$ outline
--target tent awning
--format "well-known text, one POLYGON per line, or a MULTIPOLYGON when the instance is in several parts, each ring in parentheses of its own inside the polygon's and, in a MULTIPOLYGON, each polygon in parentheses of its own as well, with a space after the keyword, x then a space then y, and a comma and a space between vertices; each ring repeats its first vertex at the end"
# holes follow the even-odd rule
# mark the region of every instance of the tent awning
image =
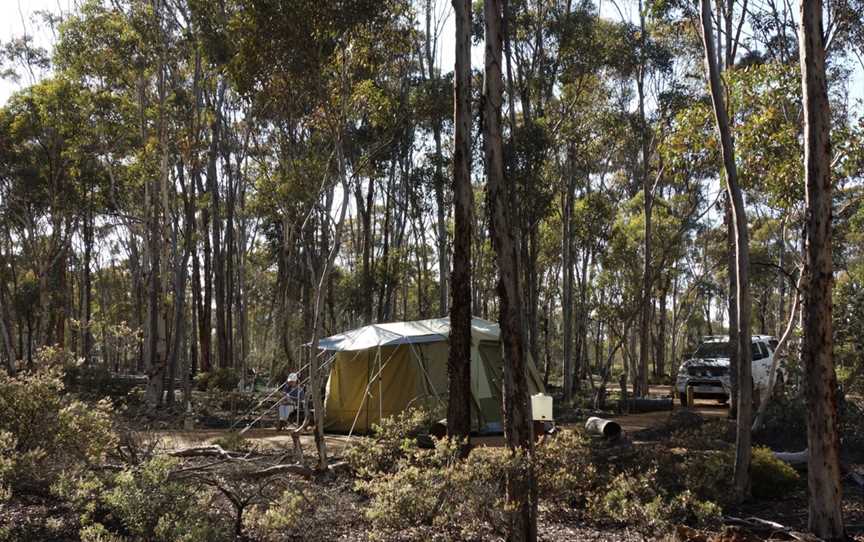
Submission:
MULTIPOLYGON (((397 322, 369 325, 319 340, 319 349, 329 351, 355 351, 384 346, 393 346, 407 344, 420 344, 447 341, 450 333, 450 325, 449 318, 434 319, 405 322, 397 322)), ((472 318, 472 336, 481 340, 499 340, 500 332, 497 324, 478 318, 472 318)))

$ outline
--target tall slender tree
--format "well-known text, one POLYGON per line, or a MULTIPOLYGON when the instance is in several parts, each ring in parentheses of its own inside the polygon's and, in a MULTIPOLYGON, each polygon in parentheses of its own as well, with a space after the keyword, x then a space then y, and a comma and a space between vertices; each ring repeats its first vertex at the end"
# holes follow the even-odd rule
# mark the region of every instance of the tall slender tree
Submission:
POLYGON ((751 333, 750 329, 751 305, 749 278, 749 237, 743 192, 739 184, 734 145, 717 56, 710 0, 701 0, 701 25, 706 75, 709 85, 717 131, 719 137, 728 196, 731 203, 735 237, 735 268, 728 271, 735 274, 737 289, 734 293, 737 305, 737 351, 739 362, 737 377, 738 399, 737 410, 736 449, 733 479, 737 498, 743 499, 749 496, 750 486, 752 399, 751 333))
POLYGON ((485 64, 483 98, 485 160, 487 175, 487 201, 490 217, 492 242, 498 268, 499 319, 504 352, 503 383, 503 403, 505 438, 510 452, 524 463, 507 471, 506 496, 509 513, 508 537, 509 541, 531 541, 537 538, 536 515, 536 487, 532 465, 533 443, 523 331, 517 248, 513 233, 513 186, 504 176, 501 119, 503 84, 501 65, 502 59, 502 20, 503 8, 501 0, 486 0, 484 4, 485 30, 485 64))
POLYGON ((807 222, 804 307, 803 320, 804 338, 802 355, 806 378, 808 445, 809 529, 818 537, 830 540, 846 539, 842 516, 839 459, 839 437, 837 429, 836 381, 833 356, 832 303, 833 267, 832 256, 832 204, 830 116, 825 67, 825 47, 822 18, 823 6, 821 0, 802 0, 800 4, 800 21, 799 34, 804 120, 807 222))
POLYGON ((471 248, 473 227, 473 193, 471 182, 471 83, 470 41, 472 20, 470 0, 453 0, 456 21, 454 91, 454 144, 453 167, 454 218, 453 267, 451 278, 452 301, 450 307, 450 347, 448 357, 449 387, 448 414, 448 435, 466 440, 470 432, 470 398, 471 320, 472 316, 471 291, 471 248))

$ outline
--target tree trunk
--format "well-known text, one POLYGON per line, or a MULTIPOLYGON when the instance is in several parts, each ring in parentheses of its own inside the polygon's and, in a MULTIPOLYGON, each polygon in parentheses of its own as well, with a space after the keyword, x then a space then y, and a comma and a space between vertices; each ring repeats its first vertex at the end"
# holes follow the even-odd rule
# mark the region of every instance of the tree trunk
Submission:
POLYGON ((832 259, 832 208, 830 116, 825 69, 825 52, 821 0, 801 1, 799 35, 804 115, 807 222, 806 283, 804 296, 803 357, 806 379, 805 385, 808 408, 808 445, 809 529, 820 538, 834 540, 845 539, 843 520, 839 462, 839 436, 837 428, 836 381, 833 358, 832 303, 833 264, 832 259))
POLYGON ((511 214, 511 190, 504 178, 501 126, 502 78, 501 68, 502 50, 502 5, 500 0, 486 0, 484 5, 485 29, 484 126, 484 138, 487 178, 487 199, 490 216, 492 242, 498 265, 499 319, 504 352, 504 417, 505 439, 512 454, 521 453, 521 460, 528 463, 508 471, 506 478, 506 498, 509 512, 508 541, 537 540, 536 517, 536 487, 532 465, 533 447, 531 412, 528 394, 520 292, 517 248, 513 236, 513 218, 511 214))
POLYGON ((17 373, 17 357, 11 334, 11 320, 9 316, 7 304, 5 300, 5 287, 0 290, 0 333, 2 333, 2 338, 6 363, 6 367, 8 375, 14 377, 17 373))
POLYGON ((573 246, 573 208, 575 196, 575 174, 573 166, 575 151, 570 143, 567 150, 567 165, 566 169, 567 183, 566 193, 564 194, 562 226, 562 258, 563 274, 562 297, 563 335, 563 362, 562 373, 565 403, 569 404, 572 399, 573 392, 573 299, 575 261, 573 246))
POLYGON ((470 0, 452 0, 456 18, 454 90, 454 139, 453 174, 454 214, 453 269, 451 277, 452 302, 450 306, 450 347, 448 357, 449 381, 449 395, 447 417, 448 435, 467 441, 471 427, 471 296, 471 248, 473 229, 473 191, 471 183, 471 81, 470 42, 472 13, 470 0))
POLYGON ((212 263, 214 280, 213 285, 215 292, 216 332, 216 340, 218 351, 218 363, 220 368, 232 367, 226 327, 226 312, 225 255, 222 245, 220 199, 219 185, 217 173, 218 153, 221 131, 221 112, 225 89, 224 83, 218 83, 214 120, 211 125, 211 138, 206 176, 211 207, 212 263))
POLYGON ((650 331, 653 295, 651 267, 652 217, 653 192, 649 175, 649 152, 648 129, 645 108, 645 78, 647 67, 647 58, 645 53, 646 41, 646 31, 645 18, 642 0, 639 4, 640 20, 640 64, 637 77, 637 87, 639 103, 640 125, 642 188, 643 192, 644 230, 642 292, 639 340, 640 338, 637 396, 647 396, 649 392, 648 375, 648 369, 650 353, 650 331))
POLYGON ((92 311, 92 282, 91 265, 94 236, 93 211, 88 208, 85 212, 83 228, 84 253, 82 261, 80 293, 80 314, 81 320, 80 324, 81 330, 80 334, 81 352, 85 366, 89 366, 91 361, 92 339, 91 323, 92 311))
POLYGON ((315 293, 313 321, 313 329, 309 360, 310 374, 310 384, 313 406, 315 413, 315 440, 318 451, 319 461, 318 468, 322 471, 327 470, 327 458, 326 443, 324 433, 324 404, 318 354, 318 348, 319 340, 323 330, 324 309, 324 301, 327 294, 326 289, 329 284, 328 279, 338 254, 349 200, 347 196, 349 189, 341 133, 337 138, 336 143, 337 147, 336 152, 343 194, 339 217, 335 227, 333 243, 327 255, 315 293))
POLYGON ((734 271, 736 263, 735 240, 735 229, 730 199, 726 197, 724 218, 727 231, 726 246, 726 251, 729 285, 728 303, 729 325, 728 333, 729 337, 730 381, 731 388, 730 393, 730 416, 737 416, 738 392, 738 372, 741 359, 737 339, 738 320, 737 289, 737 275, 734 271))
POLYGON ((712 26, 710 0, 701 0, 701 20, 706 72, 710 88, 717 130, 720 138, 721 150, 735 229, 736 263, 734 270, 730 269, 730 273, 735 273, 737 290, 737 337, 739 359, 738 378, 738 393, 735 466, 733 478, 736 497, 742 501, 750 495, 750 477, 752 406, 752 363, 750 330, 751 304, 749 278, 749 237, 743 195, 738 181, 733 142, 720 74, 716 58, 712 26))

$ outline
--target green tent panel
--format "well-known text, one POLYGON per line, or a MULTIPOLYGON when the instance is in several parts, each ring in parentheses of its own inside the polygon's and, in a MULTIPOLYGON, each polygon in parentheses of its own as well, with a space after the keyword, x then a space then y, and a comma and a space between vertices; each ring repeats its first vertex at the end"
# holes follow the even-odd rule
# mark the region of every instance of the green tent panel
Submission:
MULTIPOLYGON (((366 433, 383 418, 397 414, 412 406, 425 406, 441 417, 445 416, 448 387, 447 362, 448 355, 449 318, 368 326, 320 340, 321 349, 335 353, 327 383, 325 425, 328 431, 366 433)), ((502 368, 503 360, 500 333, 496 324, 476 318, 472 322, 471 374, 472 394, 472 424, 475 429, 499 427, 502 422, 502 368)), ((529 359, 528 376, 530 394, 544 392, 542 380, 533 363, 529 359)))

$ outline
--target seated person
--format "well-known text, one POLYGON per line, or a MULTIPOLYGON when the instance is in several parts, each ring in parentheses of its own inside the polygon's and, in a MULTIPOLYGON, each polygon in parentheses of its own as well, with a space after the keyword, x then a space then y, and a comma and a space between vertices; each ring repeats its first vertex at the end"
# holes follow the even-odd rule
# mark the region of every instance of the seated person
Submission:
POLYGON ((279 412, 279 419, 278 428, 281 429, 285 423, 295 423, 299 424, 301 421, 301 414, 304 404, 304 392, 303 388, 299 386, 299 378, 297 372, 289 374, 284 387, 284 394, 281 400, 278 408, 279 412))

